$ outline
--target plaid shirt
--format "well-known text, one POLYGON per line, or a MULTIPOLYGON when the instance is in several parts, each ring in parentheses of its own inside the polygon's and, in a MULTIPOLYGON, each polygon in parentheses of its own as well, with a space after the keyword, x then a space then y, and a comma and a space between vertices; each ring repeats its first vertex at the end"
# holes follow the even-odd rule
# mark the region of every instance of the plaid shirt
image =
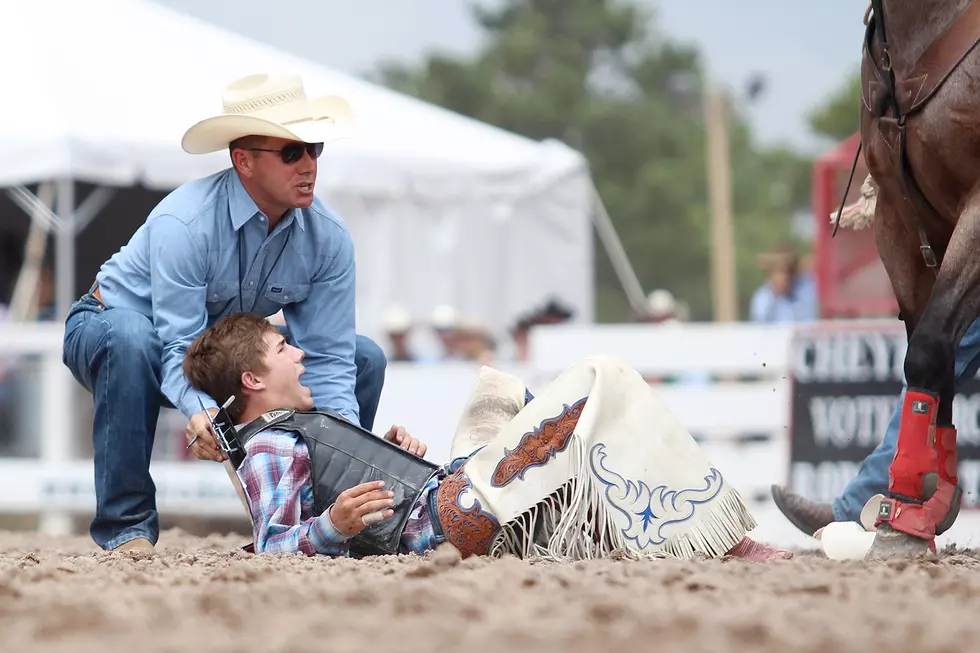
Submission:
MULTIPOLYGON (((313 496, 309 453, 305 442, 289 432, 273 428, 254 435, 246 445, 246 457, 237 473, 245 489, 254 525, 254 545, 256 553, 303 553, 308 555, 349 556, 349 538, 334 526, 327 510, 318 515, 313 513, 313 496)), ((431 521, 428 508, 428 496, 439 485, 442 473, 429 481, 416 504, 402 534, 400 551, 421 553, 434 547, 440 540, 431 521)))

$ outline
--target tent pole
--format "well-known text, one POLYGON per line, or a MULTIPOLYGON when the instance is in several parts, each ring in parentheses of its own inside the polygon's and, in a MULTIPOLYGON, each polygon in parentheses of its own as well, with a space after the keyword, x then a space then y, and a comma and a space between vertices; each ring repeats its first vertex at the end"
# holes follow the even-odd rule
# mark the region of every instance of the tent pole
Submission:
MULTIPOLYGON (((73 406, 76 388, 71 375, 61 361, 60 351, 47 353, 41 362, 41 383, 44 391, 41 395, 40 418, 40 461, 50 471, 71 459, 76 438, 76 432, 73 406)), ((56 262, 55 270, 57 319, 64 320, 75 296, 75 258, 74 179, 58 179, 56 194, 57 201, 56 262)), ((40 532, 56 535, 64 535, 72 532, 72 519, 70 513, 61 511, 57 506, 48 506, 39 514, 38 528, 40 532)))
POLYGON ((74 228, 76 238, 90 223, 93 219, 99 215, 112 199, 116 193, 115 189, 104 186, 98 186, 83 200, 79 203, 74 213, 75 229, 74 228))
POLYGON ((31 223, 24 251, 24 258, 15 285, 10 305, 11 318, 16 322, 29 322, 35 319, 38 306, 36 301, 37 297, 38 282, 47 245, 47 237, 50 231, 57 229, 57 224, 44 213, 53 205, 54 187, 51 182, 44 182, 39 185, 37 199, 40 203, 25 205, 25 209, 30 208, 31 223))
MULTIPOLYGON (((16 204, 31 218, 42 222, 46 230, 53 231, 57 230, 58 218, 51 208, 28 190, 25 186, 19 185, 7 189, 7 194, 14 203, 16 204)), ((39 188, 43 188, 45 184, 54 188, 49 182, 43 182, 39 188)))
POLYGON ((58 179, 57 192, 57 213, 59 220, 56 243, 55 289, 56 305, 56 319, 63 320, 67 315, 73 302, 76 298, 75 277, 75 230, 74 180, 69 178, 58 179))
POLYGON ((596 229, 633 310, 639 315, 645 314, 647 310, 646 298, 641 285, 615 229, 597 189, 593 185, 593 193, 595 209, 592 213, 596 229))

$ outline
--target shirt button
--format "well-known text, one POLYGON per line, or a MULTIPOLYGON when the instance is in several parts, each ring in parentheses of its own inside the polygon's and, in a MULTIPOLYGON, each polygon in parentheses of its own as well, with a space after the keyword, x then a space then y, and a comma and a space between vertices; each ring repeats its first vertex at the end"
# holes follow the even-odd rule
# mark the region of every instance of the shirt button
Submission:
POLYGON ((211 300, 217 300, 218 297, 217 294, 212 294, 211 298, 213 299, 211 300))

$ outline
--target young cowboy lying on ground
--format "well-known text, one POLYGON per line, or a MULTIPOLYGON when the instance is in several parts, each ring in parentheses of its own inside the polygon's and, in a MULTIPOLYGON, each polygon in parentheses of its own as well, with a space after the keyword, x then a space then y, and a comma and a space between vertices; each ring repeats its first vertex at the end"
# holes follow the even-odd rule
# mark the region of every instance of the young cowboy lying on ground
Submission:
POLYGON ((278 330, 258 315, 234 314, 211 326, 189 346, 183 365, 188 382, 221 404, 234 395, 229 411, 246 454, 238 469, 253 520, 255 551, 337 556, 423 552, 449 540, 463 555, 514 555, 569 560, 599 557, 617 550, 635 556, 699 557, 727 555, 761 561, 792 557, 791 553, 754 542, 744 534, 756 525, 735 489, 731 488, 638 374, 613 358, 591 356, 567 370, 535 399, 516 378, 484 367, 451 444, 451 463, 439 467, 423 459, 427 447, 398 426, 379 438, 331 413, 315 410, 309 389, 301 384, 303 352, 289 345, 278 330))

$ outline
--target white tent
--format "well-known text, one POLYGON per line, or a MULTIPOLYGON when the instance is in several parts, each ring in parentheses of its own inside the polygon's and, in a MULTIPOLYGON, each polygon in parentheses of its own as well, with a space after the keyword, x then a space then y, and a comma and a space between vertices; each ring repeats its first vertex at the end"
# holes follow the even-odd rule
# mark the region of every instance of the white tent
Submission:
MULTIPOLYGON (((579 319, 593 319, 592 185, 583 156, 557 142, 537 143, 318 65, 143 0, 35 0, 0 4, 0 23, 5 26, 0 52, 5 97, 0 112, 0 187, 44 181, 76 180, 111 186, 141 185, 163 190, 229 165, 226 153, 195 158, 178 147, 183 130, 200 118, 220 112, 220 90, 237 76, 262 71, 300 73, 311 96, 329 91, 347 96, 359 117, 357 138, 328 148, 321 160, 317 192, 350 226, 357 247, 359 331, 380 337, 379 317, 391 300, 403 303, 417 319, 426 320, 435 305, 446 303, 500 331, 518 315, 554 294, 573 308, 579 319)), ((63 186, 58 212, 71 228, 73 197, 63 186)), ((62 238, 59 263, 70 269, 69 234, 62 238)), ((71 281, 59 272, 59 291, 64 302, 71 281)))

